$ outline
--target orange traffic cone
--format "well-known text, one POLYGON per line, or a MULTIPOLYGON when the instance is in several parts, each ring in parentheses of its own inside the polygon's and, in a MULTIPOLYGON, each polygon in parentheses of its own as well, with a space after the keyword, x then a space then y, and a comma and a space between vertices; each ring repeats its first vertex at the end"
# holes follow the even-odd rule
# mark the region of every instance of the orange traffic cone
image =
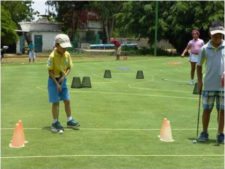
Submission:
POLYGON ((174 141, 172 137, 172 133, 171 129, 170 122, 167 118, 164 118, 162 124, 162 126, 160 130, 160 134, 159 137, 161 141, 168 142, 172 142, 174 141))
POLYGON ((25 146, 25 143, 23 129, 21 123, 22 125, 22 122, 18 122, 20 123, 17 123, 15 128, 14 131, 12 140, 10 144, 9 145, 10 148, 21 148, 25 146))
POLYGON ((20 129, 21 127, 21 133, 24 140, 24 142, 25 144, 29 142, 25 139, 25 136, 23 126, 22 120, 20 120, 18 121, 19 127, 20 129))
POLYGON ((159 137, 162 135, 165 129, 165 128, 166 124, 165 126, 167 120, 169 119, 165 118, 164 118, 161 125, 160 133, 159 137))

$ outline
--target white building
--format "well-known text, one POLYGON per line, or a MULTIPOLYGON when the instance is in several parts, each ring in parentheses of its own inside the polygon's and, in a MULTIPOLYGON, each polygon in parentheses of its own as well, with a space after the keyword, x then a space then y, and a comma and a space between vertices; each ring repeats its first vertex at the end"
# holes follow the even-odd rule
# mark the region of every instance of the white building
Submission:
MULTIPOLYGON (((16 53, 21 54, 19 53, 24 53, 27 48, 29 42, 32 41, 34 45, 35 49, 35 52, 43 52, 52 50, 54 43, 54 39, 57 34, 62 32, 61 30, 62 24, 48 21, 47 16, 42 14, 42 18, 34 22, 21 22, 19 23, 21 28, 21 30, 17 30, 17 32, 20 38, 19 39, 16 45, 16 53)), ((77 26, 76 35, 72 35, 72 34, 76 32, 69 32, 67 33, 72 36, 71 42, 72 42, 74 48, 79 48, 86 45, 81 45, 83 44, 87 44, 92 43, 97 44, 102 43, 107 41, 108 40, 104 39, 105 35, 104 34, 102 22, 99 17, 96 13, 91 11, 83 10, 81 12, 84 19, 80 18, 78 24, 79 22, 78 28, 77 26)))
POLYGON ((49 22, 47 18, 45 17, 44 17, 34 22, 20 22, 21 30, 17 30, 18 33, 20 38, 17 43, 16 48, 16 52, 19 53, 24 53, 25 50, 28 45, 29 42, 32 41, 34 45, 35 49, 35 52, 41 52, 48 51, 52 50, 54 43, 54 39, 57 34, 62 32, 61 29, 61 25, 62 24, 58 23, 49 22))

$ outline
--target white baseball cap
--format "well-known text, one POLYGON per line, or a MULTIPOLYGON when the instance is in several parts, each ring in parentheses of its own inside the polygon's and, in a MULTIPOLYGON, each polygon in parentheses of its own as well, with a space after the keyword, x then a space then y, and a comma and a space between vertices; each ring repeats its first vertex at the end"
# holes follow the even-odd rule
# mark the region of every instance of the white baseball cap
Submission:
POLYGON ((213 35, 220 33, 221 34, 225 35, 225 30, 223 26, 219 26, 215 27, 211 27, 210 30, 210 34, 213 35))
POLYGON ((68 36, 69 35, 63 34, 60 34, 56 35, 55 39, 55 43, 57 43, 63 48, 67 48, 72 47, 71 42, 70 44, 70 40, 68 36))

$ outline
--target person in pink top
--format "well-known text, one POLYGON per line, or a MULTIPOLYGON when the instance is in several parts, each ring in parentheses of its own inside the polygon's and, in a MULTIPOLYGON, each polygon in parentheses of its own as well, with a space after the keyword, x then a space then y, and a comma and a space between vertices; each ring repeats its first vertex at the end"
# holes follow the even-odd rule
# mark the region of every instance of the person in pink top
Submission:
POLYGON ((116 60, 120 60, 121 52, 121 43, 117 40, 114 38, 110 38, 110 42, 114 44, 115 48, 116 58, 116 60))
POLYGON ((192 29, 192 35, 193 39, 189 41, 181 56, 184 57, 187 52, 189 53, 189 59, 191 67, 191 71, 190 73, 191 79, 189 83, 192 85, 195 83, 194 78, 196 66, 197 61, 198 63, 198 58, 201 47, 204 45, 204 41, 203 40, 199 38, 200 34, 198 30, 194 29, 193 31, 192 29))

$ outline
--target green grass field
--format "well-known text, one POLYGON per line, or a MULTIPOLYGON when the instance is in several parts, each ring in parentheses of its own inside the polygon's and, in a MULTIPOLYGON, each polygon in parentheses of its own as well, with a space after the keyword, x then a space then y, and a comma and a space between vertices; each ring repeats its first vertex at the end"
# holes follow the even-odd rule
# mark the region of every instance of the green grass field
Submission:
MULTIPOLYGON (((210 141, 206 144, 193 144, 192 140, 196 138, 196 130, 198 103, 198 96, 192 94, 193 86, 188 85, 190 67, 187 58, 171 57, 131 57, 126 61, 115 61, 113 57, 107 56, 90 58, 85 56, 77 58, 73 56, 74 66, 68 78, 68 84, 69 88, 74 76, 91 76, 92 88, 70 89, 73 115, 81 124, 80 130, 66 129, 63 135, 51 133, 50 126, 52 121, 51 112, 51 104, 48 103, 46 58, 41 58, 36 64, 28 64, 27 60, 2 64, 1 91, 1 169, 222 169, 224 165, 224 146, 215 146, 217 129, 215 109, 212 115, 209 129, 210 141), (18 149, 8 148, 15 125, 20 118, 23 122, 25 137, 29 141, 24 148, 18 149), (170 120, 174 142, 161 142, 158 137, 164 116, 170 120), (143 70, 145 79, 136 79, 136 70, 143 70), (112 79, 103 78, 105 69, 111 69, 112 79)), ((63 103, 60 103, 60 121, 65 127, 66 119, 63 103)))

